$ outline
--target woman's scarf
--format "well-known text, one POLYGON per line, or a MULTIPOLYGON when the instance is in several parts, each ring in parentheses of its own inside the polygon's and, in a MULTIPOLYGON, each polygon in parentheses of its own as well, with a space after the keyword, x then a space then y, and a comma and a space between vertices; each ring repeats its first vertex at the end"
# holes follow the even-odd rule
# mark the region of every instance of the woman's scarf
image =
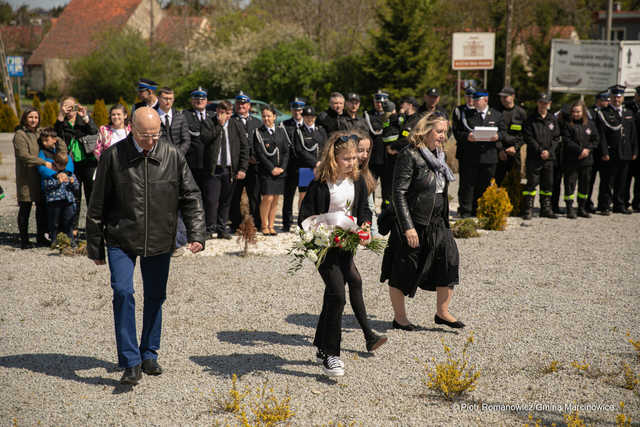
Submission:
POLYGON ((446 164, 444 151, 438 150, 437 153, 437 157, 428 149, 425 147, 420 147, 419 149, 428 165, 433 170, 438 174, 442 176, 449 182, 456 181, 453 173, 447 164, 446 164))

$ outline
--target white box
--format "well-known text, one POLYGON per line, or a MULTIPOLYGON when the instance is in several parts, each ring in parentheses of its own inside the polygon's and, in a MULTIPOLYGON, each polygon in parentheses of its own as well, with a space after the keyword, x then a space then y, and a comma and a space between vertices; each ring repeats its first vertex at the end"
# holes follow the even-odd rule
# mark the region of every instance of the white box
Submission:
POLYGON ((489 127, 479 126, 474 128, 473 133, 475 140, 480 141, 489 141, 498 134, 498 127, 489 127))

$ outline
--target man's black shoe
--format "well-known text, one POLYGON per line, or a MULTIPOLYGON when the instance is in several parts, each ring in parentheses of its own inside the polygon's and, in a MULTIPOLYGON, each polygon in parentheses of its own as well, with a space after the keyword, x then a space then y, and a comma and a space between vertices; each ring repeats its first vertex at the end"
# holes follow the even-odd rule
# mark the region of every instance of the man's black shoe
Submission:
POLYGON ((120 381, 121 384, 137 385, 142 377, 141 370, 141 364, 131 367, 125 368, 123 375, 120 381))
POLYGON ((230 240, 232 239, 232 235, 230 233, 226 232, 218 232, 217 234, 217 238, 220 239, 230 240))
POLYGON ((618 213, 628 215, 632 214, 632 210, 626 207, 622 208, 616 208, 612 211, 615 213, 618 213))
POLYGON ((147 359, 142 362, 142 370, 145 374, 150 375, 158 375, 162 374, 162 369, 161 367, 155 359, 147 359))
POLYGON ((434 318, 434 322, 437 324, 443 324, 455 329, 461 329, 465 327, 465 324, 459 321, 451 322, 444 319, 435 314, 434 318))

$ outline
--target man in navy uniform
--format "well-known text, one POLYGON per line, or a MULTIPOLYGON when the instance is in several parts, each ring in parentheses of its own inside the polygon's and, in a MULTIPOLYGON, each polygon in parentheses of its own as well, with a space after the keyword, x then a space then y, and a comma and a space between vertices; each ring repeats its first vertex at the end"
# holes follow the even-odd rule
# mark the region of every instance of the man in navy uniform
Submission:
POLYGON ((379 90, 373 96, 373 110, 364 112, 364 117, 372 142, 372 147, 370 157, 369 166, 370 170, 375 178, 382 177, 384 169, 385 152, 383 138, 383 127, 388 126, 389 122, 385 118, 384 106, 390 102, 388 94, 379 90))
MULTIPOLYGON (((600 151, 600 145, 593 152, 594 163, 591 172, 588 195, 585 208, 590 213, 596 213, 596 208, 592 200, 593 190, 597 174, 600 172, 602 161, 602 155, 600 151)), ((592 121, 595 125, 598 115, 598 111, 608 106, 610 101, 610 93, 608 89, 595 95, 595 104, 591 107, 587 109, 587 115, 590 121, 592 121)), ((599 139, 602 140, 602 135, 599 135, 599 139)))
MULTIPOLYGON (((631 161, 625 188, 625 199, 627 207, 631 206, 634 212, 640 212, 640 157, 636 157, 636 159, 631 161), (633 192, 631 191, 632 187, 631 183, 633 178, 634 183, 633 186, 633 192), (631 195, 633 198, 631 201, 631 195)), ((626 103, 626 107, 634 113, 638 147, 640 148, 640 86, 635 88, 634 99, 626 103)))
MULTIPOLYGON (((471 110, 475 108, 473 104, 473 95, 476 91, 475 87, 469 86, 465 88, 464 98, 465 103, 458 106, 454 109, 452 117, 452 132, 456 141, 456 151, 455 156, 458 161, 458 170, 461 171, 464 166, 463 153, 463 149, 465 145, 467 136, 467 132, 464 133, 465 125, 462 121, 463 117, 469 117, 471 110)), ((462 200, 462 185, 459 185, 458 190, 458 200, 462 200)))
POLYGON ((141 78, 138 82, 138 86, 137 90, 138 96, 142 101, 137 103, 133 106, 131 113, 132 118, 135 109, 145 106, 153 108, 157 108, 158 100, 155 93, 159 84, 147 78, 141 78))
POLYGON ((289 145, 289 159, 285 181, 282 212, 283 231, 288 233, 293 222, 293 202, 298 184, 298 165, 295 158, 293 144, 295 132, 304 124, 302 112, 306 104, 305 100, 297 96, 290 104, 291 118, 281 122, 281 126, 285 129, 285 133, 288 139, 289 145))
POLYGON ((503 150, 502 142, 504 138, 505 128, 504 122, 501 112, 488 106, 488 93, 483 91, 477 91, 473 94, 474 104, 474 109, 463 112, 461 121, 463 126, 456 131, 456 139, 463 141, 462 154, 463 166, 460 170, 460 184, 462 188, 459 203, 458 215, 462 218, 476 216, 477 201, 482 195, 494 177, 498 160, 498 152, 503 150), (497 131, 489 140, 478 140, 474 135, 475 127, 495 127, 497 131))
POLYGON ((261 228, 259 208, 260 204, 260 186, 259 177, 257 171, 257 162, 254 154, 253 145, 254 132, 262 125, 262 121, 254 117, 250 114, 251 106, 251 98, 242 91, 235 96, 234 114, 230 119, 239 122, 244 130, 246 138, 248 142, 248 167, 244 178, 239 177, 235 185, 233 196, 231 203, 231 216, 232 230, 235 231, 241 223, 243 219, 240 209, 240 202, 243 189, 246 189, 249 203, 249 209, 254 221, 255 226, 259 229, 261 228))
POLYGON ((191 100, 192 108, 184 111, 183 115, 187 124, 190 136, 191 143, 186 155, 187 162, 199 188, 204 194, 204 189, 203 184, 206 177, 206 172, 204 162, 205 147, 211 142, 213 136, 212 131, 213 123, 211 119, 211 115, 206 108, 208 100, 208 95, 206 90, 199 86, 199 87, 191 92, 191 100))
POLYGON ((605 215, 609 215, 611 211, 611 205, 613 202, 613 212, 627 214, 633 213, 625 204, 624 191, 629 169, 629 163, 637 158, 638 150, 638 143, 633 112, 625 107, 622 103, 626 87, 621 85, 610 86, 611 100, 609 106, 599 111, 596 121, 601 138, 600 149, 602 155, 601 176, 598 201, 598 209, 605 215))

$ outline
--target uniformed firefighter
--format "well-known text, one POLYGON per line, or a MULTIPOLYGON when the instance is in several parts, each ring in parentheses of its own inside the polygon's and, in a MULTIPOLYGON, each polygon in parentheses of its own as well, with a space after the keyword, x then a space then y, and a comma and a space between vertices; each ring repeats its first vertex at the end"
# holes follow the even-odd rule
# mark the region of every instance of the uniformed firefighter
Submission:
POLYGON ((524 142, 527 146, 526 167, 526 177, 527 181, 523 193, 523 220, 531 219, 536 189, 540 185, 540 217, 557 218, 552 210, 551 201, 553 182, 553 176, 554 154, 558 145, 561 141, 560 130, 556 118, 549 110, 551 103, 551 98, 549 94, 543 93, 538 97, 536 110, 529 115, 524 127, 524 142))
POLYGON ((369 134, 369 128, 364 118, 364 117, 358 115, 361 102, 359 94, 354 93, 348 93, 346 97, 344 111, 341 117, 338 118, 338 130, 345 131, 356 130, 365 134, 369 134))
POLYGON ((296 132, 304 124, 302 112, 307 103, 303 98, 296 97, 290 104, 290 109, 292 117, 282 122, 280 126, 284 128, 289 145, 289 159, 286 174, 282 210, 282 228, 284 232, 288 232, 293 222, 293 203, 298 182, 298 170, 299 166, 297 163, 294 151, 294 136, 296 132))
POLYGON ((495 179, 498 186, 501 186, 506 175, 513 169, 521 170, 521 166, 520 149, 523 144, 523 139, 522 130, 527 117, 526 111, 522 107, 515 105, 515 90, 510 87, 504 87, 499 94, 501 103, 498 109, 502 114, 506 130, 502 144, 503 149, 498 153, 499 159, 496 169, 495 179))

